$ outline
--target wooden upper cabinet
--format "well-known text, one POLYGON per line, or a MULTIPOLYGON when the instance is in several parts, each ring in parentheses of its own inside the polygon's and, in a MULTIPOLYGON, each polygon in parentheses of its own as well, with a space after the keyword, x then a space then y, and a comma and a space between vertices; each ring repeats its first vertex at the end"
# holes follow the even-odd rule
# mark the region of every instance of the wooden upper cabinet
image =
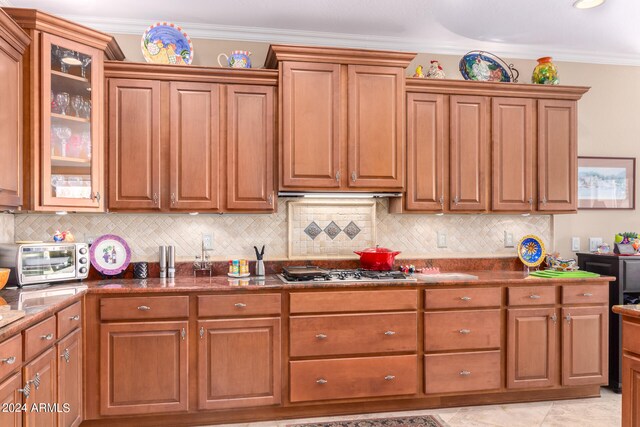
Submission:
POLYGON ((282 66, 281 109, 281 175, 280 188, 294 190, 302 188, 335 189, 341 186, 340 171, 340 159, 342 139, 341 120, 341 101, 340 68, 338 64, 322 64, 298 62, 285 62, 282 66))
POLYGON ((558 100, 538 100, 538 211, 575 211, 577 207, 577 120, 576 101, 558 100))
POLYGON ((571 386, 596 384, 605 385, 608 381, 608 305, 587 307, 563 307, 562 312, 562 385, 571 386))
POLYGON ((219 175, 220 141, 219 127, 220 115, 220 104, 219 85, 206 83, 170 82, 170 136, 169 140, 170 161, 169 208, 173 210, 203 210, 214 211, 219 209, 219 175))
POLYGON ((446 138, 445 95, 422 93, 407 93, 407 191, 405 205, 406 210, 433 211, 443 211, 445 204, 445 153, 448 142, 446 138))
POLYGON ((534 123, 534 100, 524 98, 492 98, 492 211, 529 211, 533 210, 534 150, 535 134, 534 123))
POLYGON ((559 363, 556 343, 557 339, 559 318, 555 308, 525 308, 521 309, 507 309, 507 388, 523 388, 546 387, 557 385, 557 375, 559 363))
POLYGON ((22 97, 22 56, 30 40, 26 33, 0 9, 0 93, 2 93, 2 101, 0 105, 0 150, 2 154, 2 159, 0 163, 0 207, 7 208, 14 208, 22 205, 22 151, 23 136, 22 131, 23 104, 22 97))
POLYGON ((377 188, 402 190, 404 186, 404 157, 405 153, 404 128, 404 69, 395 67, 348 65, 348 186, 354 188, 377 188))
POLYGON ((160 164, 161 141, 160 136, 160 82, 148 80, 108 79, 108 115, 109 119, 108 140, 109 162, 109 200, 108 205, 110 209, 134 209, 157 210, 161 207, 160 201, 162 197, 160 186, 161 171, 160 164))
POLYGON ((274 87, 240 85, 229 85, 227 91, 226 180, 227 178, 226 208, 231 210, 258 211, 274 211, 276 205, 274 183, 274 87))
POLYGON ((161 322, 116 323, 101 324, 99 355, 100 383, 100 415, 128 415, 186 411, 188 406, 188 342, 187 337, 188 321, 161 322))
POLYGON ((489 98, 481 96, 450 96, 450 210, 455 211, 486 211, 488 207, 488 197, 490 142, 489 98))

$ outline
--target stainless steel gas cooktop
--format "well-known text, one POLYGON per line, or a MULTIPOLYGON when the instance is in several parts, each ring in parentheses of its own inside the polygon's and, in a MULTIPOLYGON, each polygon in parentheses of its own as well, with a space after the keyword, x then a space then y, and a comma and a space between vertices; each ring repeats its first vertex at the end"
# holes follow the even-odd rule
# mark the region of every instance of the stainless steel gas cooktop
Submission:
POLYGON ((283 272, 277 276, 285 283, 311 283, 320 282, 331 283, 354 282, 416 282, 415 278, 406 275, 400 271, 378 271, 358 269, 327 269, 314 266, 291 266, 283 268, 283 272))

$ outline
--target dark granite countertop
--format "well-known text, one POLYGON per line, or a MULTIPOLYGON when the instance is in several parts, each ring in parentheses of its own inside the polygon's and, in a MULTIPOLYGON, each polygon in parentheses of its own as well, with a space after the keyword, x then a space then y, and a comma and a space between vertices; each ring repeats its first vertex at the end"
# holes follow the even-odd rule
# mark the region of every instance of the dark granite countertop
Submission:
MULTIPOLYGON (((84 285, 75 295, 61 296, 49 296, 41 300, 36 304, 26 308, 26 316, 0 329, 0 341, 52 315, 61 309, 82 298, 86 294, 126 294, 178 292, 208 292, 212 291, 243 292, 251 292, 265 290, 295 290, 324 288, 331 289, 369 288, 381 286, 413 287, 422 286, 450 286, 471 285, 476 286, 501 284, 516 285, 543 285, 560 282, 565 283, 606 284, 616 278, 608 277, 573 279, 547 279, 528 276, 522 271, 465 271, 464 274, 475 276, 477 279, 458 280, 454 278, 445 278, 434 276, 427 276, 414 282, 353 282, 331 283, 321 282, 285 284, 276 275, 269 275, 263 278, 251 277, 243 279, 230 278, 226 276, 200 277, 179 277, 172 279, 149 278, 140 280, 134 279, 88 280, 74 285, 84 285)), ((31 287, 25 290, 5 289, 0 291, 0 296, 14 309, 25 308, 18 306, 21 293, 30 292, 35 289, 31 287)), ((59 285, 69 287, 69 284, 59 285)), ((48 289, 58 288, 53 286, 48 289)))

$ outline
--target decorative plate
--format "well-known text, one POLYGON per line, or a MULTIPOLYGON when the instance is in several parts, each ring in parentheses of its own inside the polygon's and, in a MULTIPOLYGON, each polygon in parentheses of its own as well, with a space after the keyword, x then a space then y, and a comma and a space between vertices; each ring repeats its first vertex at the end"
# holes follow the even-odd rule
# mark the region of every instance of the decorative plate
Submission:
POLYGON ((545 258, 545 250, 544 245, 541 239, 534 235, 525 235, 520 241, 518 245, 518 256, 522 263, 528 267, 536 267, 540 265, 545 258))
POLYGON ((119 274, 127 268, 130 262, 131 256, 131 252, 129 247, 125 240, 118 236, 111 234, 106 234, 96 239, 90 247, 89 251, 91 263, 95 269, 104 275, 115 275, 119 274))
POLYGON ((508 64, 503 60, 495 55, 488 52, 480 51, 470 51, 461 58, 459 65, 460 71, 465 80, 487 81, 498 82, 511 82, 516 83, 519 76, 518 70, 514 68, 513 64, 508 64))
POLYGON ((164 64, 177 64, 188 65, 192 63, 194 51, 191 40, 187 34, 178 26, 172 23, 163 22, 159 22, 152 25, 144 32, 141 42, 141 48, 146 61, 148 62, 164 64))

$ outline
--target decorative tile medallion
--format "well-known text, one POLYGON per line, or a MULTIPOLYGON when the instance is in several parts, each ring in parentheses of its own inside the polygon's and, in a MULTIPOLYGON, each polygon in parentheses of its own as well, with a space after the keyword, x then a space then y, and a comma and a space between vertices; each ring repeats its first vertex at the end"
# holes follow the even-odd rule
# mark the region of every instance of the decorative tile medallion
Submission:
POLYGON ((360 232, 361 230, 352 220, 343 230, 343 231, 352 241, 360 232))
POLYGON ((331 221, 331 222, 326 228, 325 226, 324 232, 332 239, 330 240, 334 240, 337 235, 342 231, 340 227, 333 221, 331 221))
POLYGON ((323 231, 315 222, 311 222, 304 230, 305 234, 306 234, 313 240, 323 231))

